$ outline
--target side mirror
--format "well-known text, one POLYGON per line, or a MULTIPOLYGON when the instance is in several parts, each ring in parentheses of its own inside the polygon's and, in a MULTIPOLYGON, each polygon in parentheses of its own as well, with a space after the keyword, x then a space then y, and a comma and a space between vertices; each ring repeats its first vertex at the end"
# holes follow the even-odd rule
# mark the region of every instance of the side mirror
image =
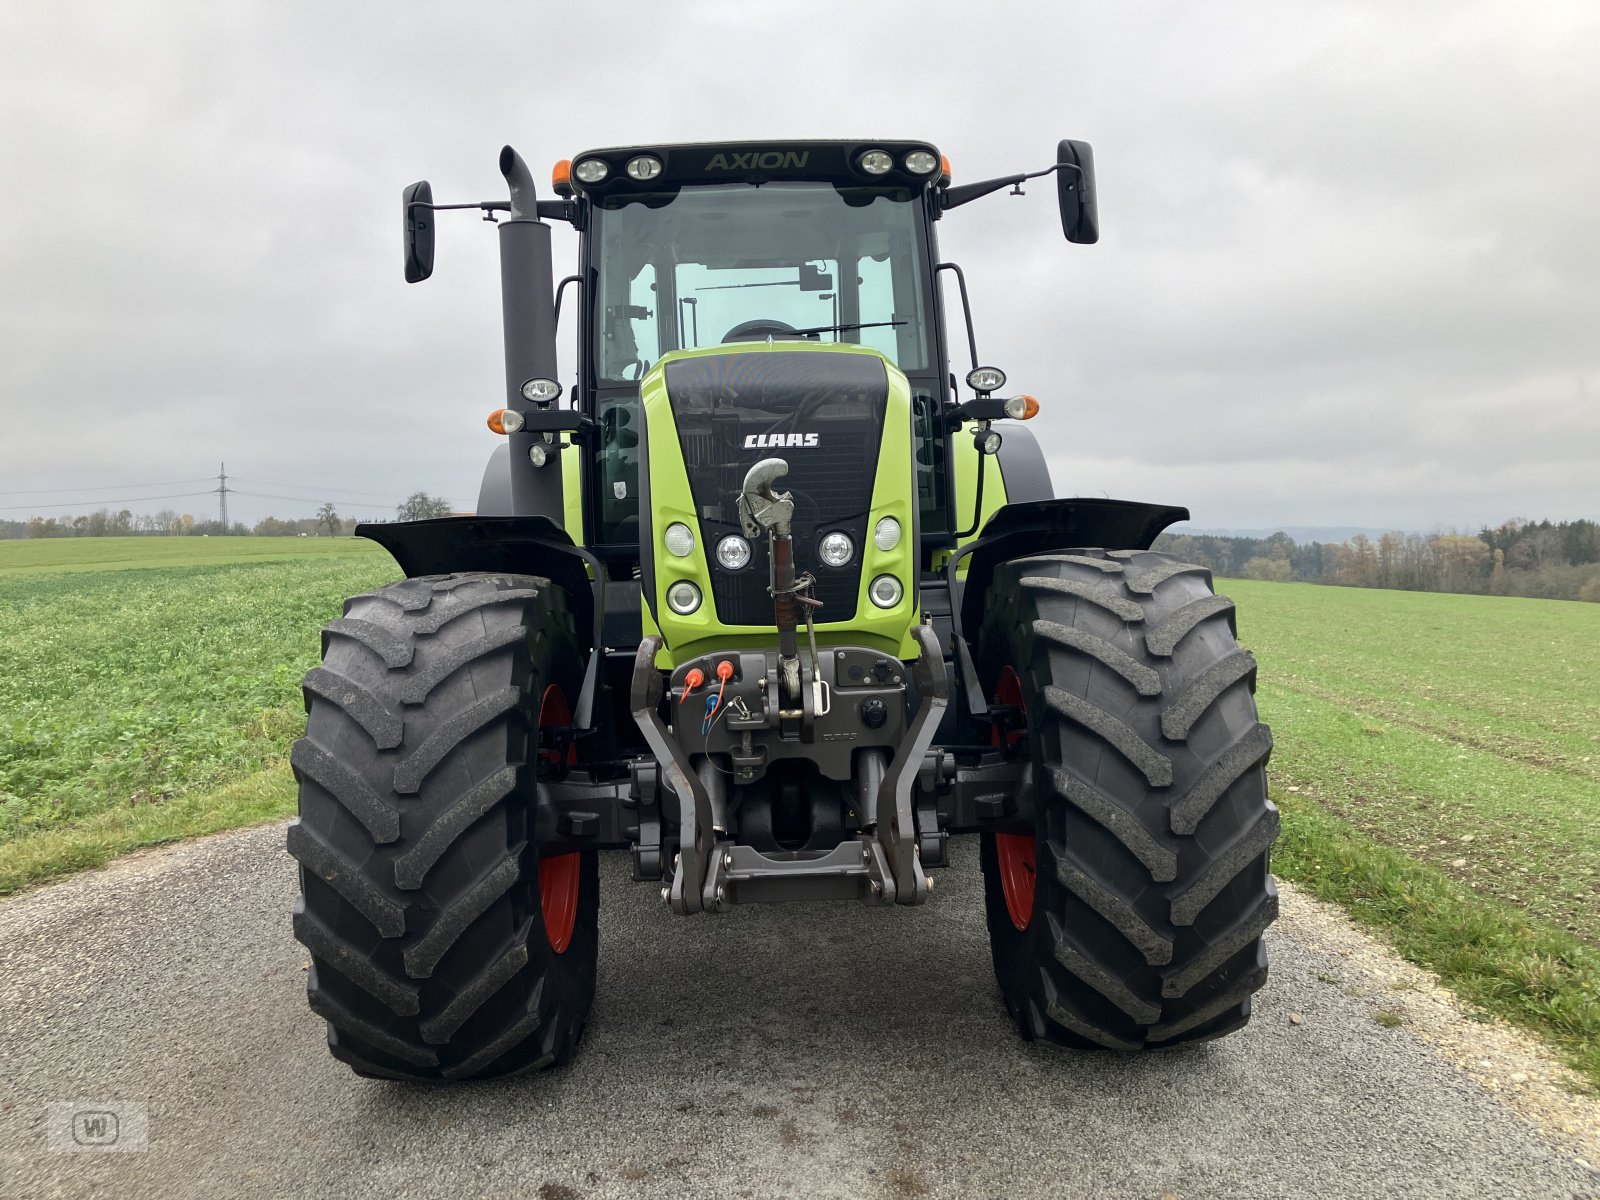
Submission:
POLYGON ((1093 153, 1089 143, 1075 140, 1063 140, 1058 143, 1057 162, 1060 166, 1056 173, 1059 206, 1064 235, 1069 242, 1080 244, 1094 244, 1099 236, 1093 153))
POLYGON ((403 192, 403 231, 405 254, 405 279, 409 284, 428 279, 433 271, 434 251, 434 222, 431 185, 428 181, 419 181, 406 187, 403 192))

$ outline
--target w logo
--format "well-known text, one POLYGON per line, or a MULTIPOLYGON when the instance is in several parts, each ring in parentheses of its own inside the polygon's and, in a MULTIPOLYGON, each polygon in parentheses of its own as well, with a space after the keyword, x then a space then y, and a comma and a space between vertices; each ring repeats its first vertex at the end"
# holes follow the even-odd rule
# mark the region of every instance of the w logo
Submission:
POLYGON ((81 1101, 77 1102, 54 1102, 47 1105, 46 1142, 51 1151, 69 1153, 141 1152, 148 1148, 148 1109, 144 1103, 112 1101, 81 1101))
POLYGON ((94 1147, 114 1145, 119 1138, 120 1124, 117 1114, 107 1111, 76 1112, 73 1116, 72 1135, 74 1142, 81 1146, 94 1147))

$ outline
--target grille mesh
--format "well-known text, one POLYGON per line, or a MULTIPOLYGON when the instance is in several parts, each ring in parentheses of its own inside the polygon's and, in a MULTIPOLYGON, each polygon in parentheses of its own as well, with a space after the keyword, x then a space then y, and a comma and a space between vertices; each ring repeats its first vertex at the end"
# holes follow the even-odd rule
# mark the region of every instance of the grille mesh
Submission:
POLYGON ((887 377, 882 361, 874 356, 848 353, 731 350, 723 354, 681 360, 666 366, 666 383, 711 565, 713 598, 719 619, 730 624, 768 626, 774 624, 766 546, 758 543, 747 568, 731 573, 715 562, 714 547, 724 535, 740 532, 735 501, 748 468, 765 457, 782 457, 791 467, 779 486, 793 495, 796 507, 793 529, 798 572, 808 570, 818 579, 814 595, 824 603, 814 619, 820 624, 852 620, 856 613, 860 574, 887 399, 887 377), (845 568, 827 568, 816 554, 821 535, 836 530, 850 534, 857 551, 845 568), (746 446, 746 440, 804 439, 814 434, 814 445, 746 446))

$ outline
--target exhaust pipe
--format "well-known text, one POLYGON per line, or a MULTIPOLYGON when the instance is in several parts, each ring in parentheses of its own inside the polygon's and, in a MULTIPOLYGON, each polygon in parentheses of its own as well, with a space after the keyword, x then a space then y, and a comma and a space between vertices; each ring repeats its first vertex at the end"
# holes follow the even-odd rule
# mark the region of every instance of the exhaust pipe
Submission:
MULTIPOLYGON (((522 388, 529 379, 557 379, 558 370, 550 227, 538 219, 535 182, 524 160, 509 144, 500 151, 499 168, 509 188, 511 210, 498 224, 500 253, 507 407, 524 414, 554 405, 554 400, 538 404, 525 399, 522 388)), ((544 515, 563 526, 564 500, 559 437, 525 430, 509 435, 512 464, 512 509, 516 515, 544 515), (543 464, 536 467, 529 455, 537 442, 546 447, 543 464)))

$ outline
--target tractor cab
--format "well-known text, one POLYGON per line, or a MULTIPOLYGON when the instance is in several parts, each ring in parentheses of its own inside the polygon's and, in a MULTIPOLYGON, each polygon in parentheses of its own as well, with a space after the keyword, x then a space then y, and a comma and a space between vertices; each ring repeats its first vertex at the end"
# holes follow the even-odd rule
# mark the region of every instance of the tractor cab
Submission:
POLYGON ((935 416, 946 397, 931 222, 937 217, 939 188, 950 180, 938 151, 923 142, 715 144, 591 151, 556 166, 555 190, 583 205, 583 277, 594 285, 585 305, 579 385, 602 431, 595 454, 597 487, 589 514, 594 543, 621 548, 638 543, 639 491, 637 463, 639 383, 663 357, 675 351, 754 342, 869 347, 881 354, 910 381, 923 465, 917 484, 925 515, 936 528, 944 514, 944 470, 935 416))

